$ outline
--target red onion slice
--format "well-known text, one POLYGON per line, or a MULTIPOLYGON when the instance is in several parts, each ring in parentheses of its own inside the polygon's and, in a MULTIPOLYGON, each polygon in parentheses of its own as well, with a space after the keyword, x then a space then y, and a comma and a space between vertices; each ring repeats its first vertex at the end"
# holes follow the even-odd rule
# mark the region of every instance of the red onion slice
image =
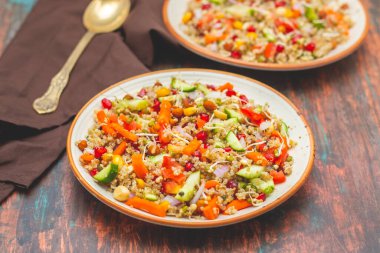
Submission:
POLYGON ((224 174, 229 170, 229 166, 227 165, 223 165, 221 166, 216 169, 215 169, 214 173, 218 178, 223 177, 224 174))
POLYGON ((203 182, 200 186, 198 190, 193 198, 190 202, 190 204, 196 204, 204 190, 205 184, 205 182, 203 182))
POLYGON ((175 206, 181 203, 180 201, 169 195, 168 195, 164 197, 163 201, 167 201, 169 202, 171 206, 175 206))

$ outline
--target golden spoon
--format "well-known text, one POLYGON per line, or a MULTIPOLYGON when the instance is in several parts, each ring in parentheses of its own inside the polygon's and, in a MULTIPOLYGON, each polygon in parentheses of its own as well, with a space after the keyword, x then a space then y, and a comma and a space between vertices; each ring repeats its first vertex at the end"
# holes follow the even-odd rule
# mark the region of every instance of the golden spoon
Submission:
POLYGON ((40 114, 44 114, 54 112, 58 105, 61 94, 68 82, 70 74, 80 56, 93 37, 98 33, 104 33, 111 32, 120 27, 124 22, 129 14, 130 6, 130 0, 93 0, 86 8, 83 18, 83 23, 87 30, 86 34, 81 39, 62 68, 52 79, 48 90, 40 97, 33 102, 33 108, 40 114))

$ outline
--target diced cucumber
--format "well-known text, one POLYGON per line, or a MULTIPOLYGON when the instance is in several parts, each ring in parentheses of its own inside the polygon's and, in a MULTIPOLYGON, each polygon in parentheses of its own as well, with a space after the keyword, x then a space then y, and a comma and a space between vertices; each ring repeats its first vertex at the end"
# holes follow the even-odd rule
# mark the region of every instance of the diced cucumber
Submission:
POLYGON ((104 168, 94 176, 94 180, 95 179, 100 182, 105 184, 109 183, 114 180, 118 173, 118 165, 111 163, 106 167, 104 168))
POLYGON ((203 93, 205 94, 203 95, 208 95, 211 91, 204 85, 200 83, 197 83, 196 85, 196 89, 202 92, 203 93))
POLYGON ((226 109, 224 110, 230 120, 230 118, 236 118, 240 123, 244 118, 244 116, 239 112, 235 110, 230 109, 226 109))
POLYGON ((225 146, 225 144, 219 141, 217 141, 214 143, 214 147, 217 148, 224 148, 225 146))
POLYGON ((241 189, 245 189, 247 187, 247 183, 245 182, 238 182, 238 188, 241 189))
POLYGON ((269 42, 273 42, 277 40, 276 39, 272 30, 268 28, 264 28, 263 31, 264 36, 269 42))
POLYGON ((247 179, 251 179, 260 177, 265 168, 263 166, 253 165, 252 166, 244 168, 240 170, 236 173, 237 175, 247 179))
POLYGON ((172 78, 171 85, 172 88, 185 92, 191 92, 195 90, 196 88, 196 86, 191 84, 189 84, 186 82, 177 78, 172 78))
POLYGON ((165 156, 169 156, 168 154, 164 153, 154 156, 151 156, 147 158, 153 163, 156 164, 162 164, 163 160, 164 155, 165 156))
POLYGON ((254 14, 254 10, 250 7, 246 5, 235 4, 237 5, 234 5, 230 6, 225 9, 227 13, 228 13, 236 17, 242 17, 240 18, 248 17, 252 16, 254 14))
POLYGON ((158 200, 158 196, 154 194, 150 193, 145 193, 144 196, 144 198, 151 201, 155 201, 158 200))
POLYGON ((227 1, 225 0, 210 0, 208 1, 217 5, 220 5, 225 3, 227 1))
POLYGON ((274 187, 274 183, 272 179, 267 181, 265 181, 259 178, 255 178, 250 180, 250 183, 256 187, 259 191, 265 193, 265 194, 269 194, 273 192, 275 185, 274 187))
POLYGON ((124 100, 126 101, 125 103, 128 109, 132 111, 140 111, 147 108, 149 105, 148 101, 146 100, 138 99, 135 99, 131 100, 124 100))
POLYGON ((176 195, 175 198, 180 201, 183 202, 190 201, 193 197, 195 193, 195 186, 200 184, 200 171, 196 171, 191 174, 190 175, 183 186, 176 195))
POLYGON ((178 95, 169 95, 171 96, 160 97, 157 99, 161 102, 165 100, 166 101, 172 102, 176 100, 178 95))
POLYGON ((325 28, 325 24, 323 20, 313 20, 312 22, 314 27, 317 27, 315 28, 320 29, 325 28))
POLYGON ((308 20, 312 22, 313 21, 318 19, 318 16, 314 9, 310 6, 306 6, 305 9, 305 15, 308 20))
POLYGON ((236 151, 243 151, 245 150, 243 146, 241 144, 239 140, 236 136, 232 131, 228 132, 228 133, 226 137, 227 142, 231 148, 235 150, 236 151))

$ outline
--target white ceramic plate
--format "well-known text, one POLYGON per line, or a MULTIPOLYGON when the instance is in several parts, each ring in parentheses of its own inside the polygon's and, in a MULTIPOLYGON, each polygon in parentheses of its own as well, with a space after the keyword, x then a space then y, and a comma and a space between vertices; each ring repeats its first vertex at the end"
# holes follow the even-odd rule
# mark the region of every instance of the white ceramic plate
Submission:
POLYGON ((273 89, 255 80, 242 76, 220 71, 196 69, 175 69, 149 73, 122 81, 101 92, 89 101, 80 111, 76 117, 70 129, 67 141, 67 152, 74 174, 86 189, 107 205, 125 214, 145 221, 168 226, 197 228, 221 226, 236 223, 259 215, 272 209, 286 200, 296 192, 305 181, 311 170, 314 157, 314 141, 310 129, 305 120, 293 104, 281 94, 273 89), (240 211, 234 215, 221 215, 217 220, 200 220, 169 217, 161 218, 130 207, 113 199, 112 194, 99 184, 95 182, 86 170, 80 165, 79 158, 81 153, 74 143, 78 140, 84 139, 87 134, 87 130, 93 125, 93 114, 94 110, 101 107, 101 99, 106 98, 123 97, 126 91, 132 94, 136 93, 143 87, 152 85, 158 80, 168 86, 172 76, 178 76, 190 82, 199 81, 210 84, 221 85, 227 82, 234 84, 236 90, 245 94, 260 104, 269 103, 271 112, 284 120, 290 126, 290 138, 295 140, 299 144, 289 152, 294 157, 294 169, 292 174, 287 178, 286 182, 275 186, 275 190, 260 207, 251 207, 240 211))
POLYGON ((348 3, 350 7, 350 12, 354 25, 350 30, 350 37, 347 42, 339 46, 324 57, 309 62, 292 64, 259 63, 254 63, 228 57, 224 57, 215 52, 213 52, 194 42, 183 32, 180 26, 182 23, 182 18, 187 9, 188 0, 165 0, 163 8, 163 17, 165 25, 170 32, 183 46, 197 54, 215 61, 240 67, 264 70, 279 71, 300 70, 314 68, 333 63, 353 53, 359 46, 367 34, 369 25, 368 13, 359 0, 341 0, 342 3, 348 3))

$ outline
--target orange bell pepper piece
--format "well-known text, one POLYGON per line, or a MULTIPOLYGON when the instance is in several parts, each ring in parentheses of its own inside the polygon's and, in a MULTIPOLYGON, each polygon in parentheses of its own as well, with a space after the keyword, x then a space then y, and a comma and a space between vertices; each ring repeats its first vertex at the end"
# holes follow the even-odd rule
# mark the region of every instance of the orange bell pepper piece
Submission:
POLYGON ((107 119, 107 117, 104 111, 102 110, 101 110, 97 112, 97 119, 99 123, 106 123, 107 119))
POLYGON ((118 122, 118 118, 116 114, 111 114, 108 119, 110 123, 117 123, 118 122))
POLYGON ((126 203, 128 205, 141 210, 160 217, 165 217, 170 204, 168 203, 170 202, 165 201, 159 204, 154 203, 154 202, 137 197, 134 197, 129 199, 126 203))
POLYGON ((270 174, 273 178, 274 183, 277 184, 282 183, 286 181, 286 178, 284 172, 282 171, 276 172, 278 171, 272 170, 271 169, 270 174))
POLYGON ((264 156, 262 153, 258 152, 250 152, 246 154, 246 157, 252 160, 256 163, 259 161, 262 161, 257 164, 259 164, 263 166, 267 166, 269 162, 268 161, 264 156))
POLYGON ((168 194, 177 194, 181 188, 181 187, 182 186, 177 183, 173 181, 165 181, 167 182, 163 182, 162 185, 163 191, 168 194))
MULTIPOLYGON (((241 210, 246 208, 252 206, 252 204, 245 200, 235 200, 231 201, 226 207, 226 211, 227 210, 232 207, 233 207, 237 210, 241 210)), ((224 214, 227 214, 225 211, 224 214)))
POLYGON ((104 132, 104 133, 114 137, 118 134, 117 133, 113 128, 108 125, 102 125, 102 129, 104 132))
POLYGON ((209 201, 207 206, 203 208, 203 214, 207 219, 211 220, 216 219, 219 215, 220 210, 217 204, 217 196, 215 196, 209 201))
POLYGON ((205 188, 208 189, 215 187, 220 184, 219 183, 219 182, 215 180, 210 180, 205 183, 205 188))
POLYGON ((185 179, 186 181, 186 176, 183 174, 182 173, 178 175, 174 175, 173 171, 171 170, 173 169, 164 169, 163 171, 162 169, 162 174, 165 179, 171 179, 177 183, 180 184, 184 183, 185 179))
POLYGON ((142 154, 133 154, 131 158, 132 158, 132 163, 133 169, 136 174, 138 178, 140 178, 144 179, 146 176, 148 172, 148 171, 144 163, 143 162, 142 158, 142 154))
POLYGON ((158 124, 162 126, 165 126, 170 124, 171 114, 171 108, 172 106, 170 102, 166 100, 165 100, 161 102, 160 109, 157 119, 158 124))
POLYGON ((123 143, 122 141, 114 151, 113 154, 116 155, 120 155, 124 154, 125 150, 126 150, 127 144, 124 140, 123 143))
POLYGON ((227 89, 228 90, 233 90, 234 86, 230 83, 228 82, 223 85, 219 87, 218 86, 218 90, 223 91, 227 89))
POLYGON ((204 127, 204 126, 207 122, 199 118, 197 118, 196 121, 197 128, 200 129, 204 127))
POLYGON ((134 142, 137 141, 137 136, 134 134, 125 129, 120 125, 116 123, 111 123, 110 126, 117 132, 125 138, 134 142))
POLYGON ((89 163, 95 158, 94 155, 87 153, 83 153, 85 154, 82 154, 80 158, 86 163, 88 164, 89 163))
POLYGON ((264 52, 264 56, 268 59, 270 59, 274 57, 276 52, 276 45, 272 42, 271 42, 267 44, 265 49, 264 52))
POLYGON ((190 156, 191 155, 199 148, 202 143, 202 142, 198 140, 196 138, 192 140, 183 150, 183 154, 190 156))

